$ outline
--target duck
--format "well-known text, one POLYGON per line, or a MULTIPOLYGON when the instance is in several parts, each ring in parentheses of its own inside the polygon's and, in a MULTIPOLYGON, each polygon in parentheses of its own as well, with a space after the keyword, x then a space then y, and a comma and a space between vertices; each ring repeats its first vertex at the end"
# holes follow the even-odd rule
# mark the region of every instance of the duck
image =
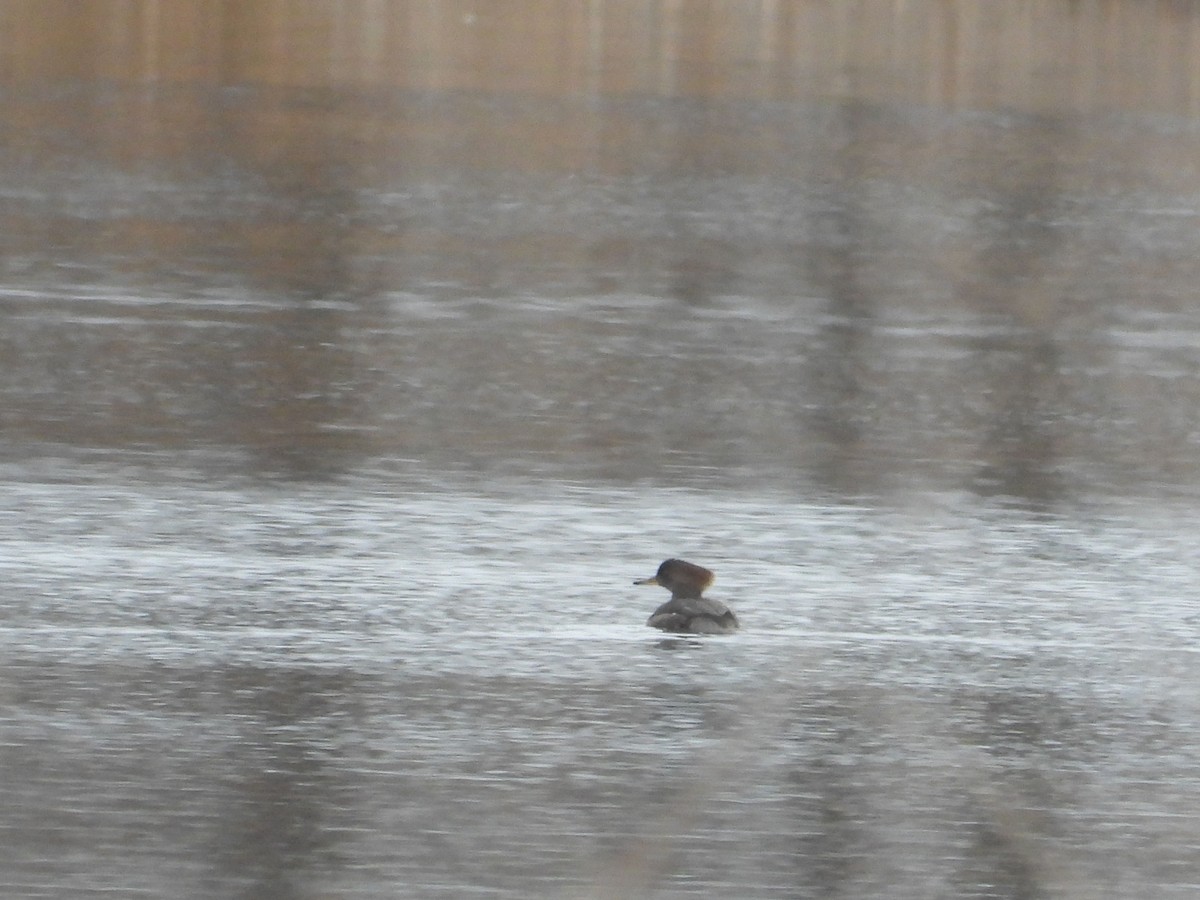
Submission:
POLYGON ((723 603, 702 596, 702 592, 714 582, 716 576, 711 570, 681 559, 671 558, 662 562, 654 576, 634 581, 634 585, 658 585, 671 591, 671 599, 657 608, 647 621, 648 626, 674 633, 721 634, 736 632, 740 626, 736 617, 723 603))

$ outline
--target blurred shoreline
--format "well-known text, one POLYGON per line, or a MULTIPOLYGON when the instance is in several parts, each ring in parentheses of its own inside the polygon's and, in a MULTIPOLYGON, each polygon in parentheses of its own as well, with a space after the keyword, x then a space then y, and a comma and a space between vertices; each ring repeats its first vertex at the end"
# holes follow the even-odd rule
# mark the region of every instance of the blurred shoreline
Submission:
POLYGON ((0 83, 88 81, 355 89, 384 88, 593 97, 663 96, 704 99, 817 100, 923 104, 947 108, 1053 114, 1065 111, 1195 114, 1200 106, 1200 7, 1172 2, 1025 2, 1016 7, 988 2, 891 2, 829 3, 818 0, 759 0, 755 2, 544 0, 498 3, 469 0, 403 0, 399 2, 215 2, 9 0, 0 7, 0 83))

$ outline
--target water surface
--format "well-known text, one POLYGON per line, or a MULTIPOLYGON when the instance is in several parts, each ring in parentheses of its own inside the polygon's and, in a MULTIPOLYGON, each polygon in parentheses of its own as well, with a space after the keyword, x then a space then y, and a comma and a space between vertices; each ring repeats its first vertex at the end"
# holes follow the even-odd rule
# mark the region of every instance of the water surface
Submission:
POLYGON ((1177 4, 1033 5, 992 15, 934 4, 833 8, 824 4, 632 5, 515 4, 527 15, 499 22, 482 5, 411 2, 338 7, 243 4, 172 12, 155 4, 22 5, 0 59, 0 306, 0 773, 0 888, 11 897, 728 897, 869 898, 1194 897, 1200 887, 1197 742, 1198 434, 1197 133, 1186 36, 1197 26, 1177 4), (643 624, 665 593, 632 585, 670 555, 707 564, 745 628, 728 638, 671 638, 643 624))

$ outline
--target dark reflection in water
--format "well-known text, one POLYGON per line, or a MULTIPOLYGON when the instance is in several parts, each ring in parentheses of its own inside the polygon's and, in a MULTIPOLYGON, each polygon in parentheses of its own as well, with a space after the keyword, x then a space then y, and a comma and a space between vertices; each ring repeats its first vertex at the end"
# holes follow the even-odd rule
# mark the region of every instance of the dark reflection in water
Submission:
POLYGON ((211 870, 244 887, 238 891, 244 897, 283 898, 311 896, 308 884, 315 874, 337 870, 349 862, 339 851, 339 832, 354 825, 347 813, 353 806, 353 783, 340 772, 338 745, 354 717, 355 699, 363 693, 362 679, 352 675, 305 669, 243 667, 222 671, 215 698, 225 707, 218 714, 243 724, 236 741, 222 755, 221 773, 229 781, 222 785, 225 797, 218 799, 219 826, 210 837, 211 870))
POLYGON ((1069 301, 1045 274, 1055 269, 1056 257, 1072 251, 1064 229, 1052 227, 1069 201, 1062 195, 1063 169, 1084 142, 1069 123, 1049 120, 1034 130, 1036 144, 1008 154, 1003 176, 996 181, 979 225, 987 237, 980 247, 975 265, 976 278, 962 286, 964 300, 984 314, 999 313, 1010 321, 1012 333, 1001 339, 981 342, 978 353, 980 368, 995 368, 990 430, 985 431, 980 449, 981 466, 976 477, 977 489, 985 495, 996 494, 1023 498, 1034 506, 1050 506, 1060 499, 1065 488, 1060 477, 1062 442, 1055 438, 1056 423, 1063 420, 1069 387, 1060 370, 1070 362, 1054 337, 1064 304, 1069 301))
MULTIPOLYGON (((328 110, 302 105, 285 90, 157 95, 145 87, 135 92, 139 114, 189 104, 224 109, 230 139, 221 166, 165 160, 157 176, 75 152, 34 168, 16 157, 9 171, 9 273, 0 302, 8 370, 2 386, 11 459, 37 448, 190 456, 192 464, 306 479, 395 464, 561 478, 781 484, 852 496, 930 485, 1053 505, 1082 491, 1187 490, 1196 482, 1191 425, 1176 410, 1190 402, 1197 324, 1188 300, 1195 273, 1194 231, 1173 190, 1110 155, 1136 135, 1152 154, 1190 152, 1190 132, 1057 117, 965 116, 857 103, 753 108, 633 100, 559 111, 610 127, 654 128, 655 146, 624 146, 628 156, 572 172, 469 169, 435 160, 462 132, 539 134, 537 104, 521 105, 514 120, 494 116, 481 99, 456 94, 358 106, 350 143, 329 133, 328 110), (686 149, 753 124, 743 156, 690 157, 686 149), (262 156, 256 129, 267 119, 283 130, 286 163, 262 156), (921 151, 941 150, 936 170, 921 151), (792 152, 767 153, 773 140, 792 152)), ((89 95, 80 88, 50 97, 39 123, 46 132, 82 127, 73 115, 89 95)), ((107 100, 121 108, 135 100, 110 87, 107 100)))
MULTIPOLYGON (((864 259, 873 254, 876 241, 864 183, 874 155, 887 153, 887 142, 878 138, 878 114, 858 103, 845 106, 830 124, 839 149, 833 162, 835 171, 828 191, 838 199, 815 217, 815 247, 804 248, 811 271, 808 280, 820 297, 828 297, 828 313, 814 342, 810 365, 796 388, 797 398, 803 398, 814 432, 821 437, 819 478, 852 495, 862 487, 864 457, 869 455, 866 410, 870 405, 866 371, 880 297, 865 275, 864 259)), ((803 345, 796 350, 804 355, 803 345)))

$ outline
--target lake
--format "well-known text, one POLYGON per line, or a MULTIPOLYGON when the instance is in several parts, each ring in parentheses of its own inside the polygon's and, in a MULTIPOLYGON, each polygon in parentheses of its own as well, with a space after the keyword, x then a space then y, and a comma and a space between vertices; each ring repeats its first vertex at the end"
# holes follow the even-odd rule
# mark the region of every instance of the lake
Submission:
POLYGON ((362 3, 320 3, 12 5, 0 55, 0 360, 0 668, 1 886, 10 897, 345 898, 407 897, 1184 898, 1200 890, 1198 653, 1200 276, 1200 130, 1189 51, 1200 16, 1173 4, 978 6, 670 3, 592 4, 362 3), (634 583, 673 555, 707 565, 744 627, 732 636, 665 636, 644 624, 666 592, 634 583))

